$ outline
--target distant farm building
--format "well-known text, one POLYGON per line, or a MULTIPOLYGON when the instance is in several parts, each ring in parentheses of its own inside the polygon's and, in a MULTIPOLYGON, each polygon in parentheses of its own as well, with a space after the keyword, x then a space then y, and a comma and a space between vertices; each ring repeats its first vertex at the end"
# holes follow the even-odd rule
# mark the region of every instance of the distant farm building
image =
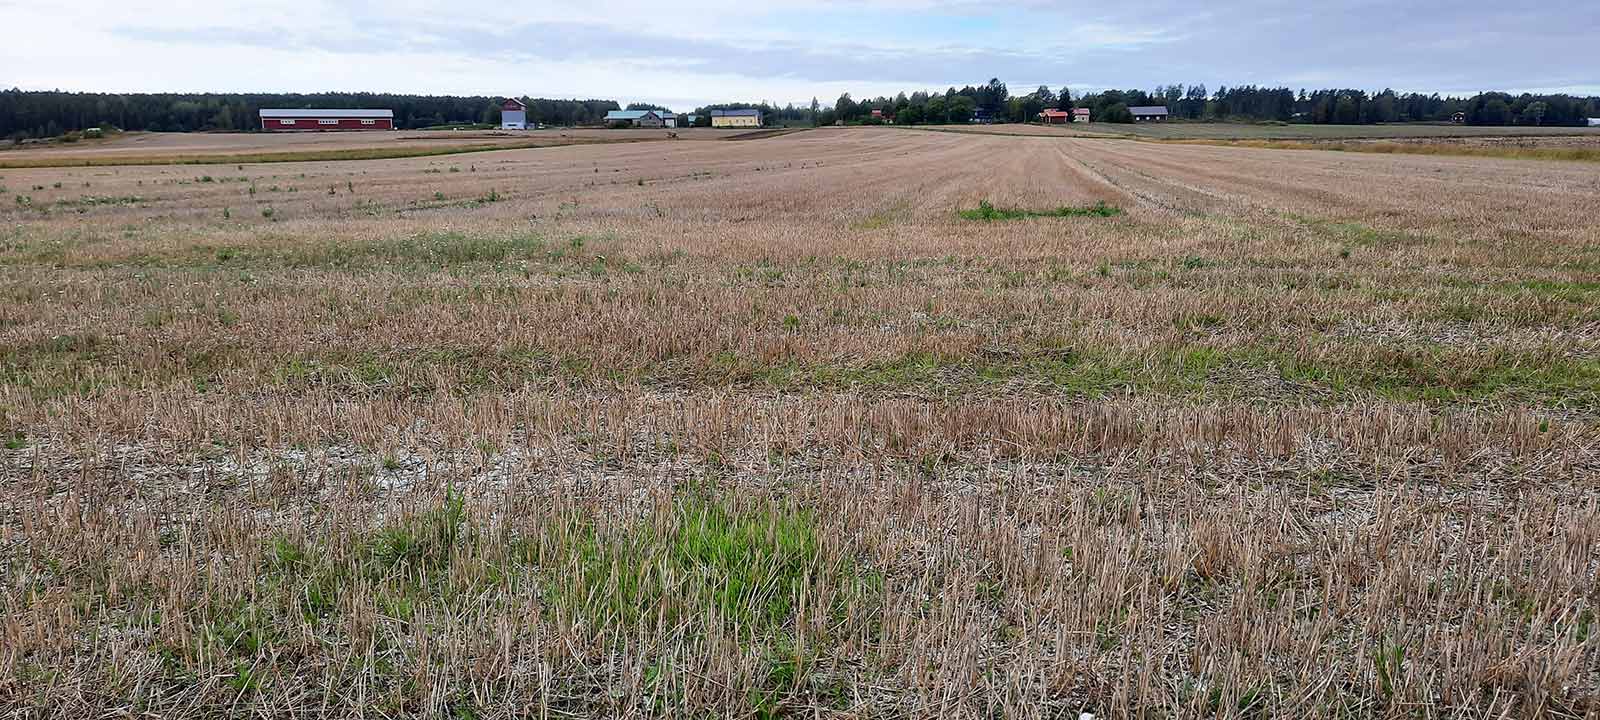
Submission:
POLYGON ((754 109, 741 109, 739 110, 712 110, 711 115, 712 126, 716 128, 737 128, 758 127, 762 126, 762 114, 760 110, 754 109))
POLYGON ((509 98, 501 104, 501 130, 523 130, 528 129, 526 105, 516 98, 509 98))
POLYGON ((873 109, 871 112, 871 116, 872 118, 881 120, 884 119, 884 111, 880 109, 873 109))
POLYGON ((260 109, 261 127, 263 131, 338 131, 391 130, 395 128, 393 110, 363 109, 260 109))
POLYGON ((1593 127, 1600 127, 1600 118, 1588 118, 1588 126, 1593 127))
POLYGON ((1162 106, 1138 106, 1129 108, 1130 113, 1136 122, 1158 122, 1167 120, 1169 115, 1167 107, 1162 106))
POLYGON ((612 125, 619 125, 644 128, 677 128, 677 118, 673 113, 653 110, 640 110, 632 111, 620 110, 608 112, 605 118, 605 122, 612 125))
POLYGON ((975 110, 968 123, 977 124, 992 124, 994 121, 994 113, 987 109, 979 109, 975 110))
POLYGON ((697 125, 699 117, 697 114, 687 114, 682 116, 682 122, 685 127, 693 127, 697 125))
POLYGON ((1087 123, 1091 122, 1091 110, 1087 108, 1076 108, 1072 110, 1073 116, 1073 121, 1078 122, 1087 123))
POLYGON ((1038 114, 1039 120, 1045 124, 1065 124, 1071 121, 1071 116, 1068 112, 1058 109, 1051 108, 1043 111, 1038 114))

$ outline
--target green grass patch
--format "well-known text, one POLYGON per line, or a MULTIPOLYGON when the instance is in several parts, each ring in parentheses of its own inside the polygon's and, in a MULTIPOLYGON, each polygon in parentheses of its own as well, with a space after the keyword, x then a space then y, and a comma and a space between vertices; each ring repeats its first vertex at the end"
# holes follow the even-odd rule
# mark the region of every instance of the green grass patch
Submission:
POLYGON ((396 618, 406 619, 425 606, 444 607, 467 594, 536 579, 547 605, 593 631, 631 630, 667 617, 668 624, 718 622, 751 636, 774 637, 787 632, 804 597, 821 583, 846 582, 854 571, 844 559, 824 553, 816 522, 806 510, 771 502, 739 507, 709 495, 692 493, 661 514, 605 529, 586 519, 548 517, 541 532, 516 536, 494 535, 473 520, 460 496, 448 495, 439 506, 394 521, 367 532, 328 538, 325 547, 283 537, 273 540, 264 553, 263 583, 283 590, 289 608, 313 621, 339 609, 341 597, 350 592, 376 592, 396 618))
POLYGON ((1121 208, 1109 205, 1102 201, 1090 206, 1063 206, 1050 210, 1008 209, 996 207, 987 200, 983 200, 977 209, 958 210, 958 215, 965 220, 986 222, 1015 220, 1042 217, 1112 217, 1120 215, 1124 212, 1121 208))
POLYGON ((1330 240, 1345 246, 1340 258, 1348 259, 1350 247, 1391 249, 1406 246, 1431 244, 1435 239, 1410 233, 1380 229, 1356 222, 1318 218, 1291 213, 1282 213, 1284 217, 1330 240))
MULTIPOLYGON (((469 612, 531 612, 589 642, 626 644, 658 634, 666 647, 711 635, 740 637, 740 651, 766 669, 745 698, 751 714, 778 710, 806 688, 814 665, 841 636, 869 632, 882 605, 883 583, 877 574, 860 572, 848 555, 823 543, 823 530, 811 512, 787 501, 736 499, 692 488, 667 505, 636 518, 555 512, 494 523, 481 522, 459 495, 448 494, 435 505, 365 530, 348 526, 302 535, 281 535, 266 542, 255 559, 255 586, 241 597, 194 596, 178 622, 189 623, 200 642, 152 646, 175 684, 191 684, 209 668, 231 668, 226 682, 243 695, 292 680, 284 673, 309 649, 297 628, 308 627, 323 642, 371 645, 377 666, 363 666, 375 695, 398 707, 411 707, 420 697, 383 650, 410 645, 421 625, 469 612), (351 636, 351 609, 372 608, 383 621, 359 638, 351 636), (801 617, 823 618, 826 631, 809 622, 804 648, 794 640, 801 617)), ((644 680, 660 701, 683 690, 685 678, 671 657, 652 658, 644 680)))
MULTIPOLYGON (((596 277, 612 272, 642 273, 644 268, 611 247, 615 243, 608 237, 550 240, 533 232, 479 233, 443 230, 431 230, 393 237, 365 238, 318 238, 306 241, 291 241, 268 234, 243 245, 197 245, 161 254, 138 252, 110 257, 92 256, 70 259, 64 255, 69 246, 0 245, 0 266, 49 262, 60 265, 91 268, 143 268, 229 270, 329 269, 351 272, 374 271, 428 271, 449 270, 463 266, 492 266, 494 272, 526 275, 535 272, 596 277), (580 252, 588 241, 602 245, 593 252, 580 252)), ((503 199, 502 195, 490 194, 469 203, 486 203, 503 199)))
POLYGON ((783 630, 812 584, 836 579, 842 567, 823 560, 816 524, 805 511, 773 505, 738 509, 712 499, 690 498, 675 506, 670 524, 642 523, 611 534, 584 527, 560 544, 566 557, 556 558, 552 600, 581 621, 595 628, 632 626, 664 614, 668 624, 710 615, 729 626, 753 635, 770 636, 783 630))

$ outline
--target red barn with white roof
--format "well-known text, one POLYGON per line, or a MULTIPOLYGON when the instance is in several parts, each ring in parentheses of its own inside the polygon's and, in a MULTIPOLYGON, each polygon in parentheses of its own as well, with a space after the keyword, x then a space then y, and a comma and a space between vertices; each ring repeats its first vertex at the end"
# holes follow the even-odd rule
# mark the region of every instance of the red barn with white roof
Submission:
POLYGON ((260 114, 262 131, 339 131, 394 130, 393 110, 354 109, 261 109, 260 114))

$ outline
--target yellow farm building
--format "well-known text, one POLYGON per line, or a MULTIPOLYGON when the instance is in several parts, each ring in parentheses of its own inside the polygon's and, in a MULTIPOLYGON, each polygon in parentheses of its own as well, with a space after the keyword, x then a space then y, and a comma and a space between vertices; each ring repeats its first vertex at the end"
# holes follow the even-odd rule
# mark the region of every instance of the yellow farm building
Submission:
POLYGON ((742 110, 712 110, 711 115, 712 128, 753 128, 762 126, 762 115, 760 110, 752 109, 742 110))

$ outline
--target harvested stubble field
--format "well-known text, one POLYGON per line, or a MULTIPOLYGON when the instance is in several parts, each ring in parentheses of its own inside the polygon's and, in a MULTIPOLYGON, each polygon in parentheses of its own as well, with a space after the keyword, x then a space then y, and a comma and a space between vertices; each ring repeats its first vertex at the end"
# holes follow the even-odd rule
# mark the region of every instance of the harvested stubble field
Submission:
POLYGON ((726 140, 753 134, 748 132, 694 128, 667 130, 568 128, 556 128, 530 131, 442 131, 290 133, 163 133, 141 132, 116 135, 105 139, 0 149, 0 169, 181 164, 243 164, 388 159, 469 153, 497 149, 516 149, 665 140, 726 140))
POLYGON ((0 704, 8 716, 865 717, 1600 717, 1600 223, 1600 172, 1594 164, 1282 151, 1100 140, 828 129, 742 143, 646 143, 507 151, 448 158, 273 165, 201 175, 189 167, 39 169, 0 172, 0 489, 10 501, 0 531, 0 704))
POLYGON ((986 134, 1045 136, 1111 136, 1155 139, 1276 140, 1342 141, 1347 140, 1419 140, 1439 138, 1578 138, 1600 141, 1600 130, 1582 127, 1558 126, 1479 126, 1426 123, 1407 123, 1355 125, 1280 123, 1243 123, 1171 121, 1127 124, 1112 123, 1068 124, 1063 125, 1011 124, 957 126, 928 126, 920 128, 986 134))
POLYGON ((1382 125, 1250 125, 1245 124, 1172 122, 1168 123, 1063 125, 1024 125, 1020 124, 922 128, 918 130, 1035 137, 1091 137, 1137 139, 1149 141, 1269 149, 1337 151, 1391 154, 1445 155, 1515 159, 1600 162, 1600 129, 1561 127, 1494 127, 1418 124, 1382 125))

